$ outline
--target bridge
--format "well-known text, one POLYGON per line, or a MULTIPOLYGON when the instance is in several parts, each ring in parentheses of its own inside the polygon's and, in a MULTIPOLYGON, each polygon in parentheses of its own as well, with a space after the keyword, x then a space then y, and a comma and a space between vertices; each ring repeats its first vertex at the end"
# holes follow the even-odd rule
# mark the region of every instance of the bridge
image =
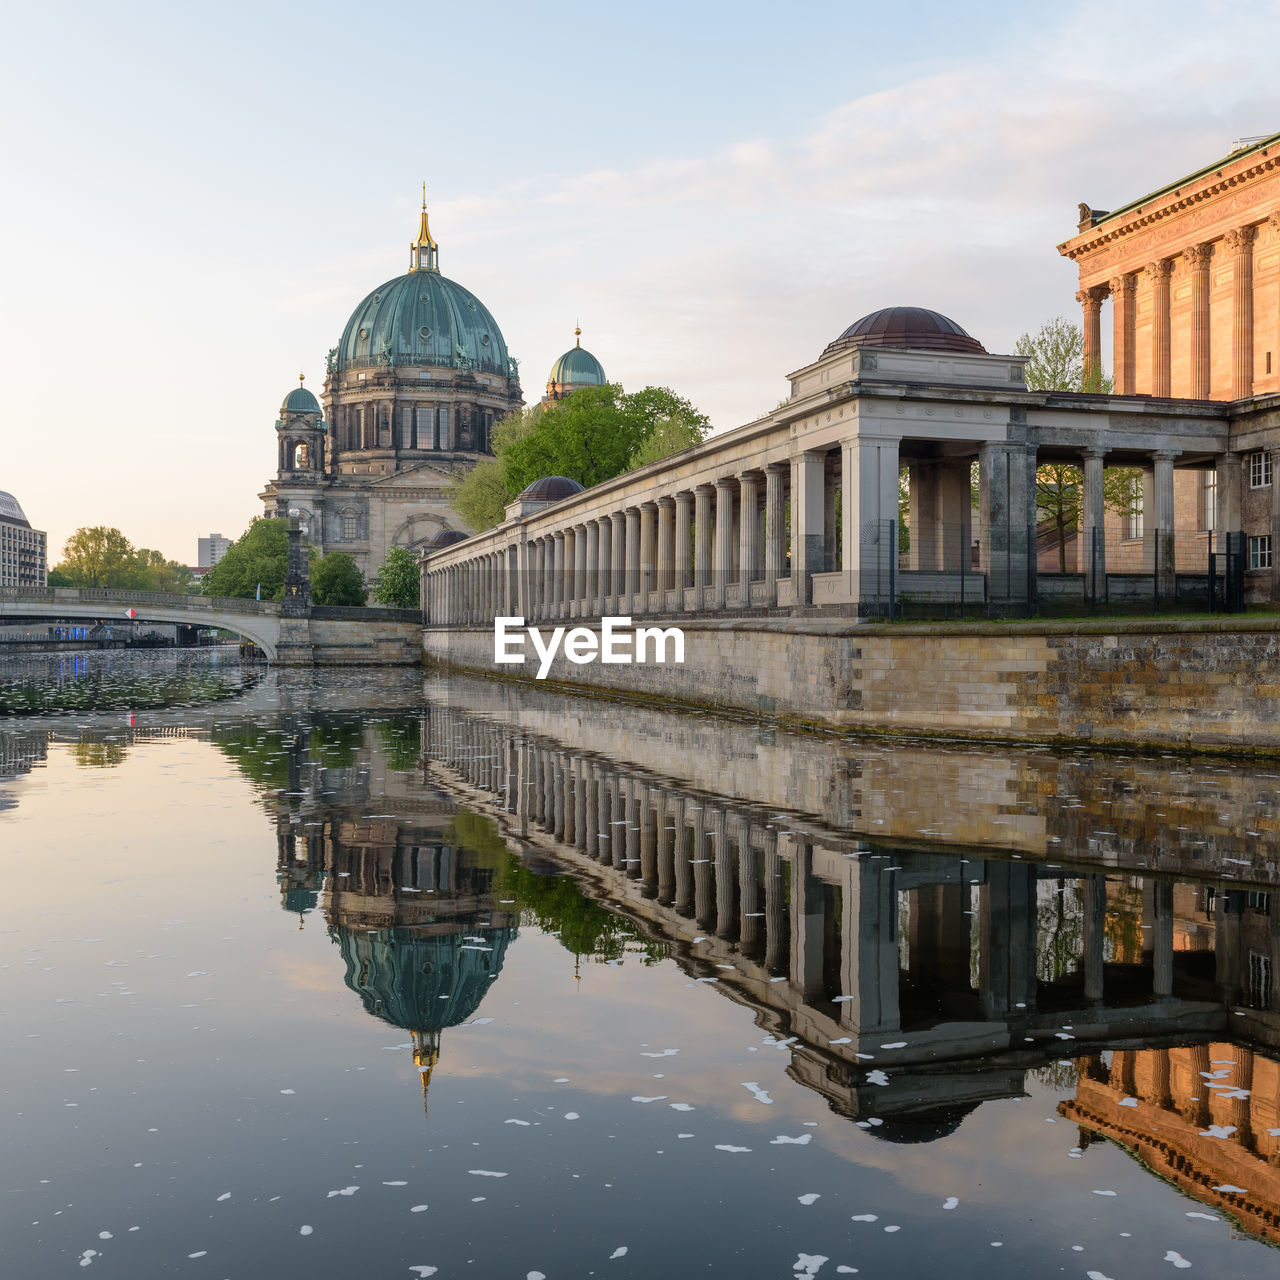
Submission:
POLYGON ((9 588, 0 588, 0 620, 99 621, 123 619, 131 615, 140 620, 221 629, 253 642, 268 659, 284 665, 411 665, 419 662, 421 618, 417 610, 312 606, 299 617, 282 616, 282 604, 236 598, 127 590, 120 588, 9 588))

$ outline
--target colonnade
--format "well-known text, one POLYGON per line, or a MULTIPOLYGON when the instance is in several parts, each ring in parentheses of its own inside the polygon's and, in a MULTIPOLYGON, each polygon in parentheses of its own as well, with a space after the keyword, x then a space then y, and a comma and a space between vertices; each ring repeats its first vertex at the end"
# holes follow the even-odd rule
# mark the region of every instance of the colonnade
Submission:
MULTIPOLYGON (((1113 306, 1113 382, 1115 394, 1145 393, 1162 397, 1172 396, 1174 353, 1172 338, 1171 281, 1176 269, 1189 283, 1189 315, 1185 351, 1177 352, 1177 359, 1187 359, 1190 398, 1203 400, 1211 398, 1210 302, 1212 261, 1229 262, 1232 271, 1230 387, 1218 389, 1217 399, 1244 399, 1254 394, 1254 249, 1259 225, 1246 225, 1228 230, 1220 240, 1190 243, 1180 253, 1150 261, 1140 271, 1122 272, 1104 283, 1082 289, 1076 295, 1083 312, 1084 359, 1087 367, 1101 371, 1101 306, 1109 296, 1113 306), (1139 275, 1150 294, 1151 318, 1149 362, 1150 385, 1139 389, 1137 375, 1136 297, 1139 275)), ((1271 216, 1280 226, 1280 214, 1271 216)))
MULTIPOLYGON (((1108 877, 1098 872, 1063 878, 1025 862, 968 860, 897 850, 881 852, 834 832, 798 829, 804 824, 672 785, 608 760, 532 738, 491 721, 435 709, 424 733, 424 757, 452 771, 526 840, 539 834, 612 872, 611 896, 630 899, 662 920, 667 937, 695 933, 717 940, 738 971, 765 983, 785 977, 791 1000, 857 1035, 902 1030, 906 994, 914 987, 929 990, 953 1022, 990 1023, 1034 1019, 1046 998, 1055 1010, 1085 1004, 1100 1027, 1106 1025, 1108 877), (1082 906, 1075 985, 1046 979, 1057 994, 1048 997, 1037 967, 1042 963, 1037 884, 1055 876, 1060 891, 1074 884, 1082 906)), ((1153 1002, 1170 1001, 1174 992, 1174 882, 1153 878, 1144 897, 1143 962, 1150 966, 1153 1002)), ((1120 1004, 1132 1005, 1132 979, 1125 978, 1120 1004)))

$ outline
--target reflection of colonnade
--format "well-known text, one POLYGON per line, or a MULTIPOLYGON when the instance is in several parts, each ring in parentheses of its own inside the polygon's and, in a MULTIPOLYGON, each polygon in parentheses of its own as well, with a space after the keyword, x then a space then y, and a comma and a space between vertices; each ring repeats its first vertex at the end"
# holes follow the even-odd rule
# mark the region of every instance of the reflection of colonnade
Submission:
POLYGON ((1171 1048, 1118 1050, 1104 1057, 1094 1054, 1081 1060, 1075 1096, 1059 1105, 1058 1112, 1086 1130, 1113 1139, 1194 1198, 1232 1214, 1246 1229, 1273 1243, 1280 1243, 1280 1063, 1249 1048, 1228 1042, 1208 1042, 1171 1048))
MULTIPOLYGON (((1020 860, 996 861, 879 847, 812 822, 727 801, 444 707, 431 711, 423 749, 518 834, 583 860, 604 877, 609 896, 676 938, 705 934, 738 971, 731 980, 778 1013, 810 1044, 849 1037, 848 1055, 880 1047, 886 1033, 912 1032, 894 1061, 936 1061, 1054 1041, 1063 1024, 1077 1018, 1089 1037, 1164 1033, 1174 1023, 1184 1032, 1209 1034, 1224 1027, 1227 1001, 1240 998, 1241 932, 1231 932, 1248 903, 1225 894, 1212 941, 1215 968, 1205 971, 1202 954, 1175 948, 1174 884, 1148 875, 1135 905, 1129 898, 1129 876, 1070 873, 1020 860), (1053 923, 1056 898, 1072 903, 1067 928, 1053 923)), ((1268 934, 1267 965, 1280 964, 1280 932, 1268 934)), ((1257 1018, 1267 1018, 1276 997, 1253 1001, 1257 1018)))

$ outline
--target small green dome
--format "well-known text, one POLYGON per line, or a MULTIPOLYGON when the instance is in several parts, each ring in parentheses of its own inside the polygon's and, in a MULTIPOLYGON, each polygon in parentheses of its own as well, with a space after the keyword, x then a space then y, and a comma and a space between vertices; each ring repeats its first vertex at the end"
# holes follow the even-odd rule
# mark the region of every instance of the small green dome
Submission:
POLYGON ((282 412, 305 413, 321 414, 322 410, 318 401, 312 393, 302 385, 291 391, 285 398, 282 405, 282 412))
POLYGON ((389 281, 368 295, 353 313, 344 330, 337 349, 336 371, 352 366, 395 365, 459 368, 513 377, 504 337, 488 309, 468 290, 434 270, 415 270, 389 281))
POLYGON ((587 350, 576 345, 561 356, 552 367, 547 383, 559 386, 605 386, 608 381, 602 366, 596 357, 587 350))

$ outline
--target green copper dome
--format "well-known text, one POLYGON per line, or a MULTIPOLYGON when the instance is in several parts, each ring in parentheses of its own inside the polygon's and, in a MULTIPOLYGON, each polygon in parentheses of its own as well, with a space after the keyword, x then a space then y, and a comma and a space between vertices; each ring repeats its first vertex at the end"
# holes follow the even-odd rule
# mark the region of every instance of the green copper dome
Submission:
POLYGON ((464 934, 434 934, 407 927, 382 928, 375 932, 357 931, 335 926, 330 933, 338 942, 346 965, 346 985, 359 995, 367 1012, 397 1027, 416 1032, 440 1031, 471 1018, 502 966, 508 942, 517 935, 515 926, 484 930, 485 944, 468 943, 464 934))
POLYGON ((368 295, 354 311, 344 330, 336 354, 336 371, 355 366, 428 366, 462 369, 514 377, 503 336, 489 310, 468 290, 434 270, 414 270, 383 285, 368 295))
POLYGON ((574 348, 567 350, 553 365, 548 378, 548 383, 562 387, 567 386, 606 386, 607 380, 603 367, 594 355, 576 343, 574 348))
POLYGON ((305 387, 299 386, 291 391, 284 400, 282 406, 282 412, 309 413, 321 414, 322 410, 317 398, 305 387))

